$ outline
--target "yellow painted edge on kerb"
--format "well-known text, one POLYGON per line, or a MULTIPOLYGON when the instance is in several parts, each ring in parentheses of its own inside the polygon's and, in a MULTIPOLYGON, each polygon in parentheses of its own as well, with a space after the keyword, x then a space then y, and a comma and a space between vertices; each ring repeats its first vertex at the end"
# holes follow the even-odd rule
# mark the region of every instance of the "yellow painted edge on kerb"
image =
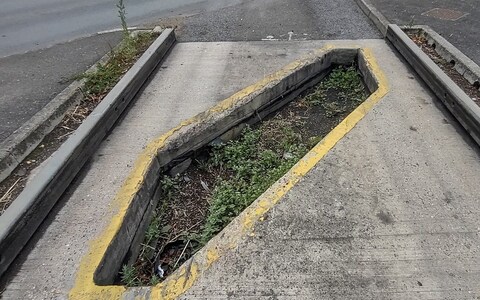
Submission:
MULTIPOLYGON (((271 82, 279 80, 292 71, 306 63, 308 60, 299 60, 288 65, 281 70, 246 88, 223 101, 206 112, 183 122, 178 126, 149 144, 137 160, 131 173, 118 193, 112 203, 118 210, 111 220, 104 232, 97 238, 91 242, 88 253, 84 256, 79 266, 75 283, 69 294, 69 299, 119 299, 126 290, 124 286, 99 286, 94 283, 93 276, 109 245, 119 230, 132 200, 141 186, 151 163, 157 152, 165 143, 168 138, 183 127, 196 122, 211 115, 231 108, 237 101, 262 89, 271 82)), ((325 156, 328 151, 360 121, 366 114, 388 91, 388 86, 386 78, 377 63, 370 49, 361 49, 369 69, 375 76, 378 83, 378 89, 337 126, 283 177, 258 199, 241 216, 242 234, 252 233, 254 224, 267 212, 321 159, 325 156)), ((213 264, 223 254, 210 242, 201 253, 205 253, 202 264, 192 263, 188 266, 184 265, 164 282, 152 288, 151 293, 151 299, 175 299, 189 289, 201 274, 213 264)), ((335 46, 329 45, 318 50, 316 54, 335 48, 335 46)), ((236 242, 229 243, 229 248, 236 247, 236 242)), ((237 237, 237 241, 242 237, 237 237)))

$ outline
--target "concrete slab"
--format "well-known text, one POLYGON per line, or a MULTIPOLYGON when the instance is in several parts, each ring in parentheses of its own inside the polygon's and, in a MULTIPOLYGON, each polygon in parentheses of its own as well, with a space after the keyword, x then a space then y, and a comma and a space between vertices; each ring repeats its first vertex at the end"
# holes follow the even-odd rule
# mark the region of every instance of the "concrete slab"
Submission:
POLYGON ((4 299, 65 299, 74 283, 76 271, 92 240, 101 233, 118 208, 111 201, 131 170, 133 162, 148 141, 172 128, 182 120, 204 110, 238 90, 260 79, 291 61, 328 43, 371 47, 391 84, 391 93, 297 186, 271 212, 267 221, 256 228, 256 236, 246 239, 236 250, 221 258, 202 276, 184 297, 189 298, 261 298, 289 296, 304 298, 409 298, 428 296, 439 298, 478 292, 478 244, 479 212, 475 200, 480 191, 476 178, 480 165, 479 153, 454 121, 422 86, 383 40, 335 41, 216 43, 179 43, 125 117, 104 143, 76 183, 60 203, 13 268, 3 294, 4 299), (431 293, 415 294, 423 288, 431 293))

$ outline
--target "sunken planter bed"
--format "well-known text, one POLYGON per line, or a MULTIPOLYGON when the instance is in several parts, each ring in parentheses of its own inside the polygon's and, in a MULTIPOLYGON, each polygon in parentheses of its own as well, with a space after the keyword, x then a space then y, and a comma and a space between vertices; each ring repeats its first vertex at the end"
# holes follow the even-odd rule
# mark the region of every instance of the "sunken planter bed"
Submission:
MULTIPOLYGON (((379 88, 378 79, 373 72, 365 50, 356 48, 331 48, 327 47, 304 59, 299 60, 230 97, 209 110, 186 121, 151 143, 137 162, 134 170, 115 200, 120 206, 120 211, 99 239, 92 244, 91 252, 84 259, 77 285, 80 289, 72 291, 73 295, 111 295, 132 291, 132 286, 144 286, 165 287, 187 273, 198 273, 200 269, 209 267, 219 252, 232 248, 232 229, 242 215, 249 214, 244 210, 272 185, 282 181, 281 177, 308 155, 311 148, 322 143, 322 139, 334 128, 345 125, 342 121, 347 115, 356 114, 360 120, 368 109, 363 103, 379 88)), ((183 280, 182 287, 188 287, 189 283, 183 280)))

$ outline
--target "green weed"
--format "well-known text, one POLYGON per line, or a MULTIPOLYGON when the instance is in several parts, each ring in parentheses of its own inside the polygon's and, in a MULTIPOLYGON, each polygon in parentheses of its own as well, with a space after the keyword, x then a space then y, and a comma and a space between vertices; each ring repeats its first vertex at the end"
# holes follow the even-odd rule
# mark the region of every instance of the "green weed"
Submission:
POLYGON ((124 37, 128 39, 129 37, 129 32, 127 23, 126 18, 126 9, 123 0, 119 0, 116 6, 117 6, 119 16, 118 14, 118 17, 120 18, 123 34, 124 32, 124 37))
POLYGON ((178 182, 179 178, 177 177, 172 177, 165 175, 160 181, 160 185, 162 189, 162 193, 163 197, 169 200, 172 198, 175 191, 178 190, 178 182))
POLYGON ((147 229, 145 234, 145 238, 144 242, 146 245, 150 245, 152 241, 158 239, 161 233, 160 225, 160 219, 156 213, 154 213, 152 220, 147 229))
POLYGON ((160 283, 161 282, 161 278, 156 275, 153 275, 150 279, 149 284, 150 286, 154 286, 160 283))
POLYGON ((308 95, 304 99, 307 104, 311 106, 316 106, 320 105, 325 111, 328 117, 333 117, 344 112, 348 109, 345 104, 349 101, 360 102, 365 100, 366 96, 364 87, 360 77, 355 67, 355 66, 346 67, 344 66, 338 66, 332 70, 330 74, 308 95), (327 101, 328 92, 335 92, 339 98, 335 101, 327 101))
MULTIPOLYGON (((220 231, 235 217, 256 199, 270 186, 288 171, 307 151, 306 147, 302 145, 294 145, 293 137, 282 137, 283 141, 278 143, 279 149, 258 149, 258 145, 262 136, 262 126, 258 129, 246 128, 239 139, 231 141, 222 146, 216 147, 213 151, 211 161, 213 165, 220 165, 231 171, 233 175, 229 178, 224 178, 219 181, 214 189, 206 222, 198 239, 201 245, 204 244, 220 231), (288 153, 288 156, 283 156, 279 153, 288 153)), ((271 139, 279 138, 272 135, 271 139)))
POLYGON ((339 103, 335 102, 330 102, 322 104, 322 106, 325 110, 327 117, 333 117, 344 112, 345 112, 346 108, 340 105, 339 103))
POLYGON ((355 66, 346 67, 344 66, 335 67, 325 80, 319 85, 327 89, 333 88, 338 89, 345 91, 356 92, 363 91, 363 85, 356 69, 355 66))
POLYGON ((79 78, 86 78, 85 89, 82 91, 87 99, 97 100, 103 98, 104 95, 109 92, 118 81, 128 70, 136 60, 139 55, 145 51, 155 37, 155 35, 151 33, 140 33, 135 37, 124 39, 119 48, 111 51, 108 62, 98 65, 95 72, 82 74, 79 78))
POLYGON ((123 265, 121 273, 121 279, 123 284, 129 287, 136 286, 137 286, 141 283, 139 277, 138 279, 138 274, 136 268, 132 266, 123 265))
POLYGON ((416 16, 412 15, 409 22, 405 25, 407 28, 413 28, 411 27, 415 26, 415 17, 416 16))

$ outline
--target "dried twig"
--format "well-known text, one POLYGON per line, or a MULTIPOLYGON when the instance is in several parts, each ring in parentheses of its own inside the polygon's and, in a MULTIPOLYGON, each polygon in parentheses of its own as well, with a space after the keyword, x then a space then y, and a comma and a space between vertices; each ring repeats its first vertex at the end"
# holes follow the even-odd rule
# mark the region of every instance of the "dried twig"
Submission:
POLYGON ((173 269, 175 269, 177 265, 183 256, 185 252, 185 251, 188 246, 190 242, 190 240, 188 240, 185 246, 176 262, 173 267, 173 269))
POLYGON ((171 239, 164 244, 169 244, 177 241, 180 237, 185 235, 185 232, 187 232, 194 228, 196 226, 202 222, 200 221, 195 224, 189 227, 187 230, 183 231, 172 239, 171 239))
MULTIPOLYGON (((74 123, 81 123, 82 121, 77 119, 72 115, 74 114, 69 114, 68 117, 69 118, 72 120, 73 120, 74 123)), ((63 124, 67 123, 68 120, 66 118, 63 123, 65 123, 63 124)))
MULTIPOLYGON (((72 116, 76 116, 82 118, 80 119, 85 119, 87 116, 85 114, 79 113, 73 113, 72 116)), ((78 122, 80 122, 83 120, 78 120, 78 122)))
POLYGON ((155 248, 149 245, 142 243, 141 242, 141 246, 146 247, 144 248, 149 248, 155 250, 155 248))
MULTIPOLYGON (((170 239, 162 245, 162 246, 157 253, 154 260, 152 261, 156 262, 161 254, 162 254, 165 247, 165 246, 178 240, 181 236, 185 235, 185 232, 188 231, 187 232, 189 231, 198 225, 203 221, 201 219, 200 221, 189 227, 188 229, 175 236, 174 238, 170 239)), ((190 241, 189 239, 188 243, 190 241)))
POLYGON ((73 115, 75 115, 79 107, 79 106, 78 104, 75 108, 75 109, 72 114, 73 115))
POLYGON ((72 131, 70 132, 69 132, 61 136, 57 137, 58 140, 64 139, 63 138, 68 136, 72 134, 74 132, 72 131))
POLYGON ((73 131, 76 130, 69 127, 65 126, 61 126, 61 128, 63 128, 67 130, 73 131))
POLYGON ((0 203, 4 204, 0 213, 3 213, 5 210, 5 208, 9 201, 9 197, 11 194, 11 193, 15 187, 21 179, 22 178, 20 178, 15 181, 15 182, 6 192, 0 199, 0 203))

